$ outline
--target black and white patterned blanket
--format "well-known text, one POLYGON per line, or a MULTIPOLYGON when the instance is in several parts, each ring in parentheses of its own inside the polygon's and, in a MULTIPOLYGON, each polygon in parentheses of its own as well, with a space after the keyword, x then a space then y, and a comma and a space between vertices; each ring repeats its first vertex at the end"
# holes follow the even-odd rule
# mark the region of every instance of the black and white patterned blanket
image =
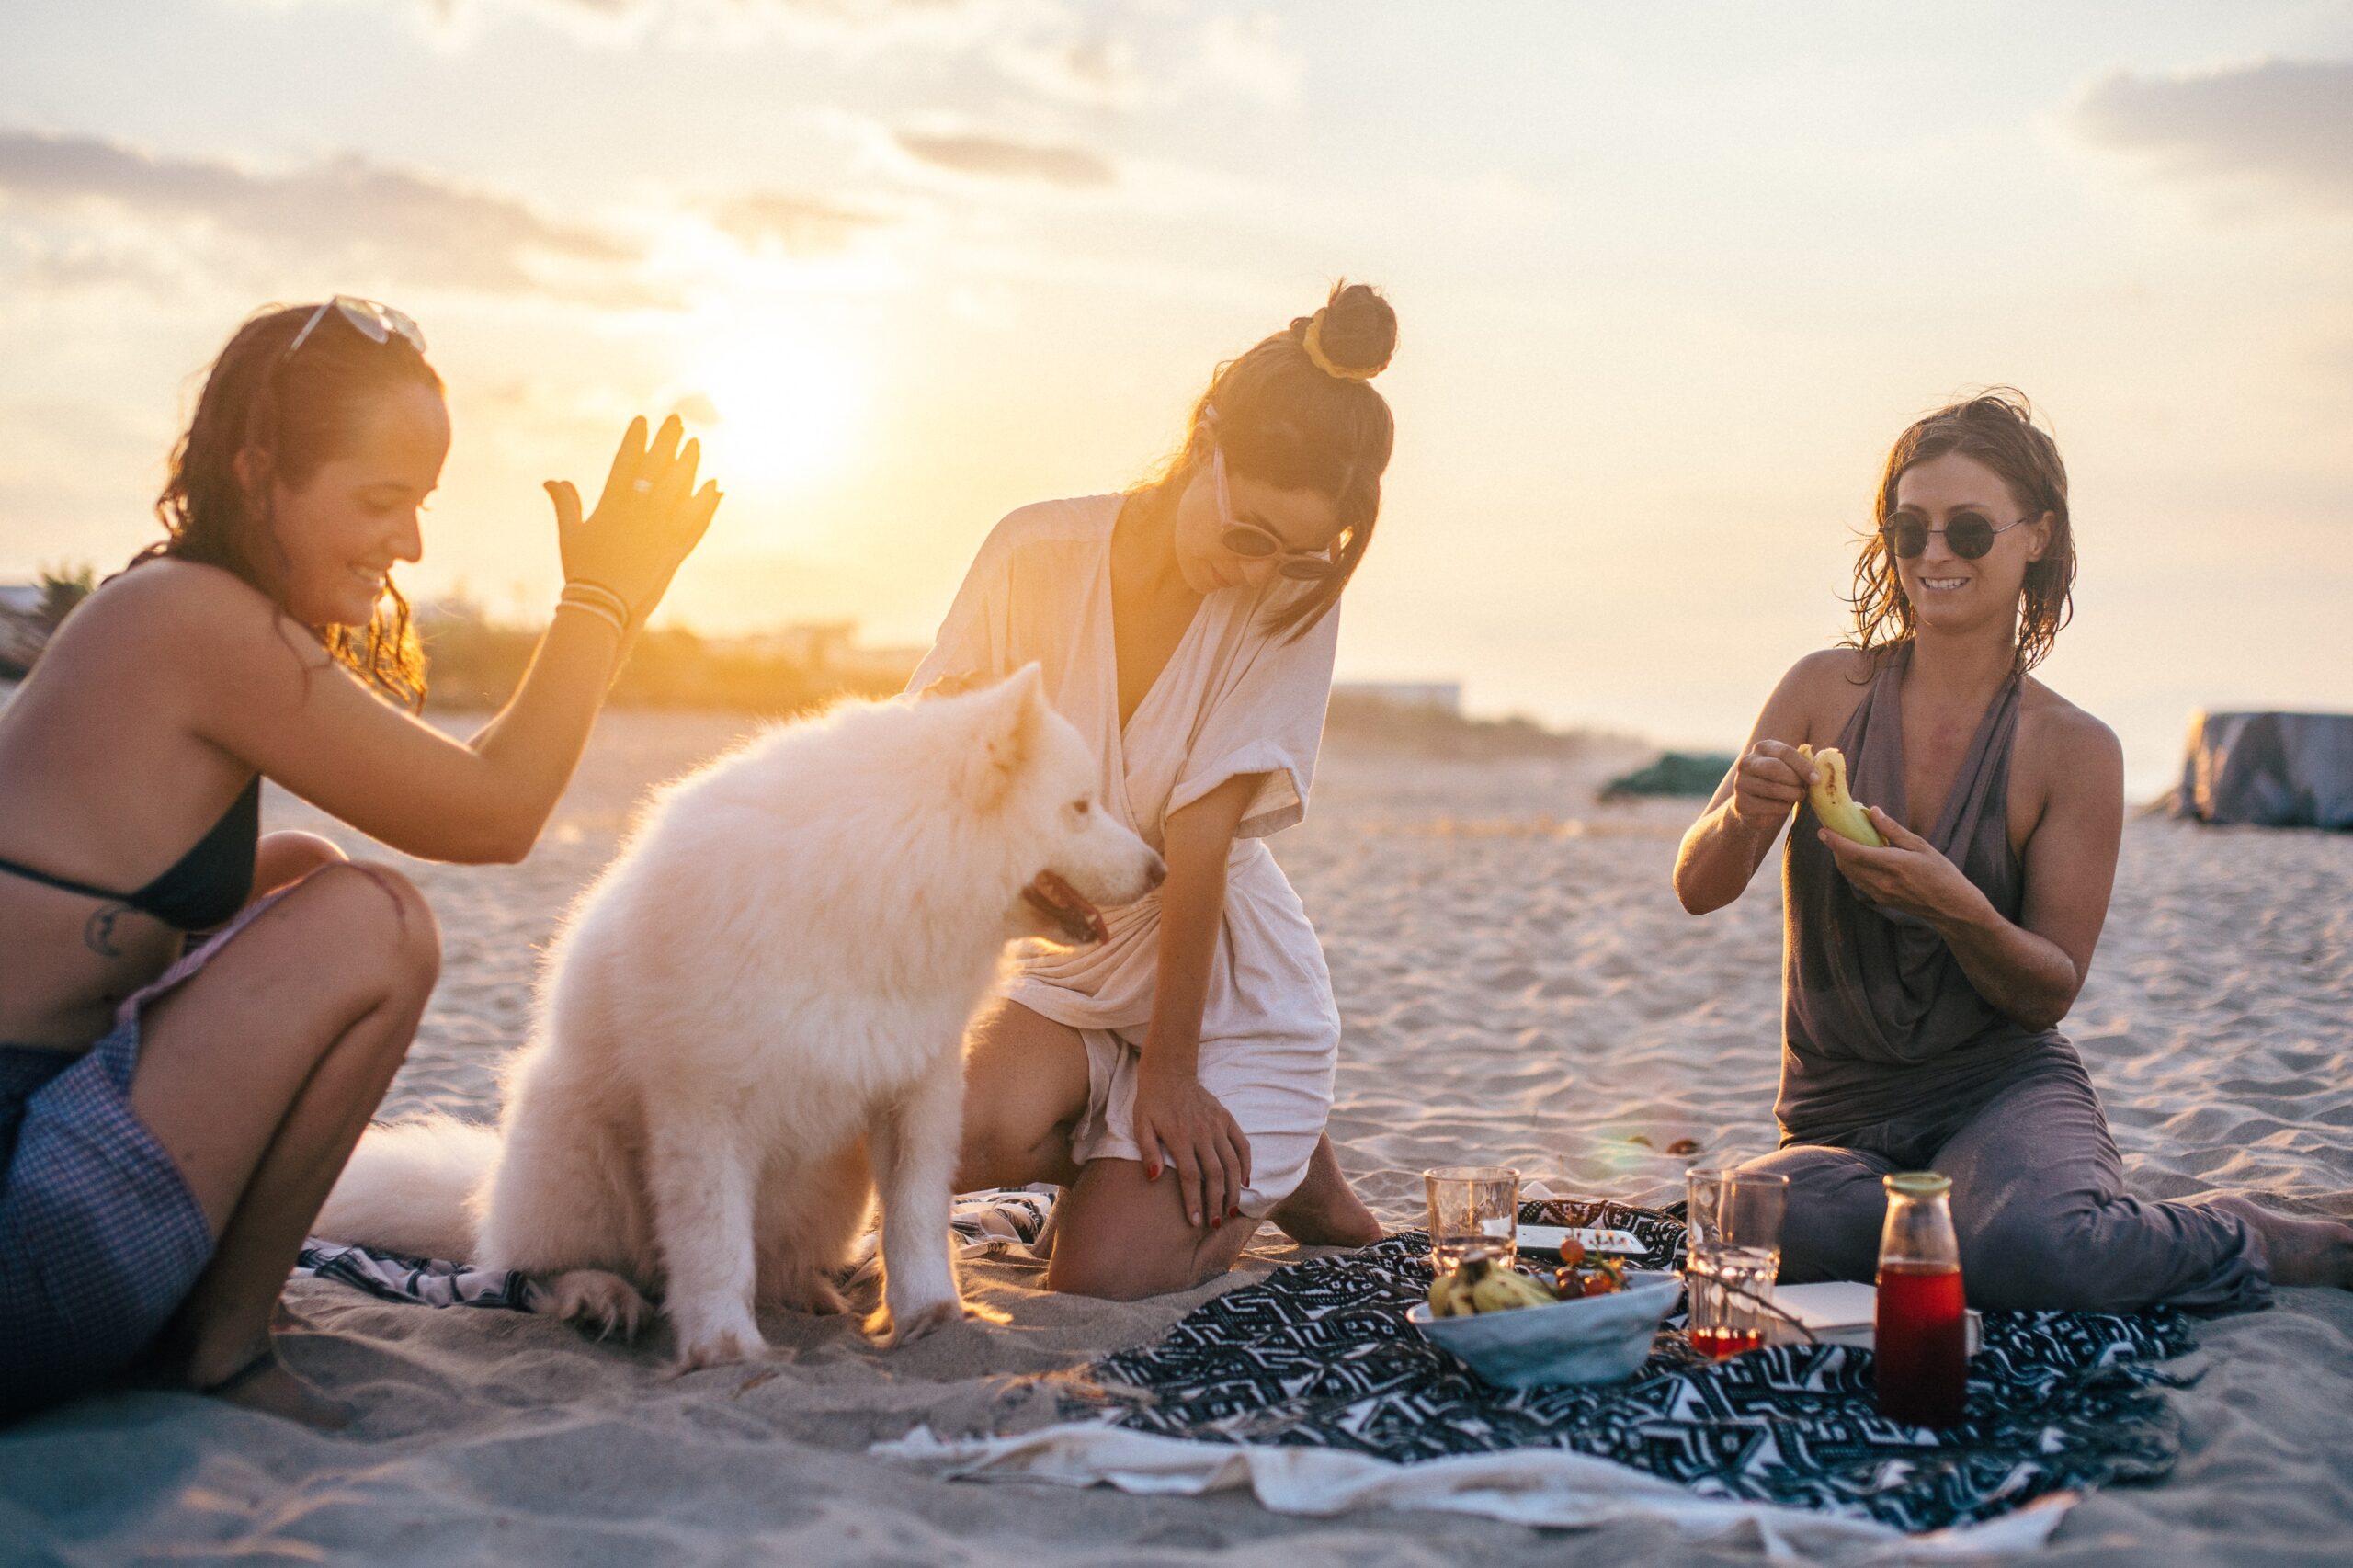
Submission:
MULTIPOLYGON (((1157 1346, 1108 1356, 1062 1390, 1064 1414, 1151 1434, 1223 1444, 1319 1446, 1404 1463, 1527 1448, 1563 1449, 1639 1468, 1709 1496, 1797 1506, 1918 1531, 1989 1518, 2050 1493, 2164 1476, 2179 1450, 2175 1417, 2154 1384, 2174 1381, 2155 1365, 2189 1347, 2181 1318, 2066 1312, 1986 1313, 1984 1347, 1971 1362, 1968 1420, 1943 1435, 1903 1426, 1877 1414, 1868 1350, 1792 1345, 1710 1363, 1667 1329, 1635 1378, 1612 1385, 1512 1391, 1487 1384, 1424 1338, 1404 1317, 1430 1286, 1426 1235, 1408 1232, 1352 1254, 1296 1264, 1212 1300, 1177 1324, 1157 1346)), ((1643 1267, 1665 1267, 1679 1257, 1683 1228, 1670 1213, 1601 1204, 1530 1206, 1522 1222, 1607 1225, 1632 1231, 1650 1246, 1643 1267)))
MULTIPOLYGON (((380 1249, 313 1237, 305 1241, 291 1277, 333 1279, 382 1299, 435 1307, 465 1306, 529 1312, 539 1287, 526 1272, 486 1270, 463 1262, 423 1259, 380 1249)), ((953 1206, 950 1221, 959 1257, 966 1259, 985 1256, 1023 1256, 1042 1233, 1054 1203, 1054 1188, 997 1189, 959 1196, 953 1206)), ((870 1230, 858 1241, 859 1259, 841 1283, 850 1287, 880 1275, 870 1230)))

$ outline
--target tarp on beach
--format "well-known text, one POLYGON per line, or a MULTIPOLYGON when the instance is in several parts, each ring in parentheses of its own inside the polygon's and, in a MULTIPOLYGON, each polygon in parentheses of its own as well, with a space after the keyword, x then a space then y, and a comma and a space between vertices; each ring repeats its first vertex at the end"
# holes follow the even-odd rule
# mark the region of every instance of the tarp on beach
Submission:
POLYGON ((1737 759, 1732 754, 1665 752, 1653 764, 1613 778, 1603 790, 1603 799, 1634 796, 1699 797, 1711 796, 1737 759))
POLYGON ((2353 714, 2258 712, 2197 713, 2192 720, 2181 781, 2175 796, 2175 814, 2211 824, 2353 830, 2353 714))

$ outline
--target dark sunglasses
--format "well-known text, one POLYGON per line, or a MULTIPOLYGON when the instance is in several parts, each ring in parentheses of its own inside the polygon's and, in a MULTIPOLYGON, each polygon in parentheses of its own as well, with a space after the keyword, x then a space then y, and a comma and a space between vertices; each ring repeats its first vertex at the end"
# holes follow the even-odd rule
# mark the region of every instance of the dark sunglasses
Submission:
POLYGON ((1291 551, 1277 534, 1258 525, 1240 521, 1233 516, 1222 449, 1212 448, 1212 468, 1221 525, 1220 542, 1227 551, 1242 559, 1256 561, 1279 557, 1278 574, 1295 581, 1324 581, 1339 574, 1342 564, 1327 551, 1291 551))
POLYGON ((1931 528, 1924 518, 1913 514, 1895 514, 1881 520, 1880 531, 1890 551, 1900 559, 1911 560, 1925 553, 1931 535, 1942 535, 1953 554, 1964 560, 1979 560, 1990 552, 1996 537, 2032 519, 2025 518, 1997 527, 1983 515, 1965 510, 1951 517, 1943 528, 1931 528))
POLYGON ((290 360, 332 310, 355 329, 380 346, 397 334, 421 355, 426 351, 426 338, 417 322, 404 312, 375 301, 339 293, 317 307, 281 355, 280 363, 290 360))

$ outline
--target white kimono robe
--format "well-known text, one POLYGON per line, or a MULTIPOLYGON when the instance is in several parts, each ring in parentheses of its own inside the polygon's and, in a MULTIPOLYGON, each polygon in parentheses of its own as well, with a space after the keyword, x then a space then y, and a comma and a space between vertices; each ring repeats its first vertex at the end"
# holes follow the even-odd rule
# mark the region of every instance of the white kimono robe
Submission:
MULTIPOLYGON (((1259 1217, 1297 1187, 1329 1115, 1340 1028, 1327 968, 1299 899, 1261 839, 1303 818, 1328 699, 1337 627, 1336 608, 1294 642, 1264 629, 1267 597, 1292 587, 1279 579, 1209 595, 1123 733, 1119 710, 1109 561, 1120 495, 1036 504, 1007 516, 986 540, 910 689, 953 673, 997 678, 1036 661, 1051 703, 1086 737, 1100 760, 1102 803, 1156 849, 1164 848, 1166 817, 1239 774, 1267 775, 1244 814, 1229 862, 1222 929, 1211 963, 1199 1040, 1199 1080, 1233 1115, 1250 1142, 1252 1176, 1239 1206, 1259 1217)), ((1158 892, 1107 915, 1108 943, 1025 954, 1003 994, 1083 1034, 1089 1058, 1090 1104, 1074 1136, 1074 1157, 1142 1159, 1131 1128, 1136 1063, 1152 1012, 1158 953, 1158 892)))

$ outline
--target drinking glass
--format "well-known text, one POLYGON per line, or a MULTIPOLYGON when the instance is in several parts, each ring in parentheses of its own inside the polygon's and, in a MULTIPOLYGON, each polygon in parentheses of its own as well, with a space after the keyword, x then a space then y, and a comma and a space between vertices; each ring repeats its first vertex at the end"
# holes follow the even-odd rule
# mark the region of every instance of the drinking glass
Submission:
POLYGON ((1471 1250, 1484 1249, 1499 1266, 1508 1267, 1516 1260, 1518 1172, 1509 1167, 1446 1167, 1425 1170, 1432 1267, 1439 1275, 1452 1271, 1471 1250))
POLYGON ((1693 1347, 1718 1359, 1756 1348, 1767 1342, 1771 1314, 1761 1304, 1769 1302, 1780 1259, 1780 1234, 1789 1182, 1785 1176, 1719 1166, 1691 1169, 1688 1174, 1688 1198, 1686 1283, 1688 1292, 1688 1335, 1693 1347))

